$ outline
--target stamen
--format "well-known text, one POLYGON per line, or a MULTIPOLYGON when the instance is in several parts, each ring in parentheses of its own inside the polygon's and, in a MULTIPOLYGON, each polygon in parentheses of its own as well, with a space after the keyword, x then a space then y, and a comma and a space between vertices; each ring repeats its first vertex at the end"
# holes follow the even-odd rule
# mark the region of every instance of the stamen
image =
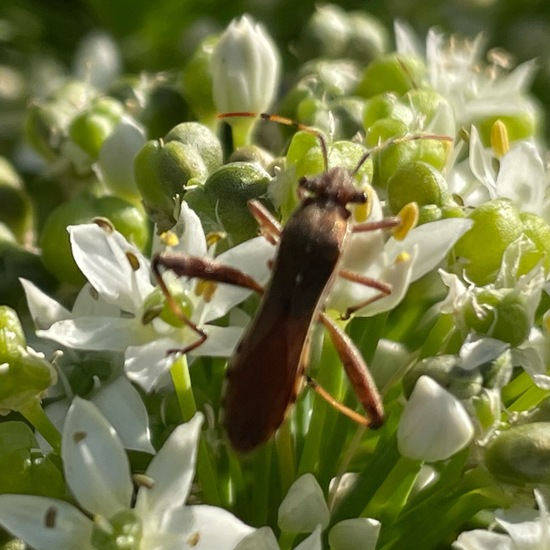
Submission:
POLYGON ((176 234, 173 232, 169 230, 169 231, 164 232, 160 235, 160 239, 166 247, 167 246, 173 247, 178 245, 179 244, 179 240, 176 234))
POLYGON ((419 209, 417 203, 412 202, 405 205, 398 214, 397 217, 401 220, 401 224, 392 231, 394 238, 399 241, 404 239, 411 230, 416 226, 419 216, 419 209))
POLYGON ((494 152, 497 158, 501 158, 508 152, 510 148, 509 139, 507 128, 505 124, 498 118, 493 124, 491 128, 491 145, 494 152))
POLYGON ((206 243, 208 248, 220 241, 226 238, 227 234, 225 232, 221 231, 212 231, 214 232, 209 232, 206 236, 206 243))
POLYGON ((207 303, 209 303, 213 296, 217 288, 217 284, 214 281, 200 280, 197 283, 195 290, 195 294, 198 296, 202 296, 203 300, 207 303))

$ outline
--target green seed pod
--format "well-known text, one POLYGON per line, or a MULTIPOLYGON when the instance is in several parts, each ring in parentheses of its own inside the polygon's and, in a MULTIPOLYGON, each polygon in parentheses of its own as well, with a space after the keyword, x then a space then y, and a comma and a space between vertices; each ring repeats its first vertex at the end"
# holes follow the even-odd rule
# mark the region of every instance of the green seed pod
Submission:
POLYGON ((381 93, 388 92, 394 92, 399 95, 403 95, 410 90, 416 88, 422 83, 426 69, 422 61, 416 58, 403 56, 396 53, 392 53, 380 57, 374 60, 365 68, 362 78, 355 91, 355 94, 365 98, 369 98, 381 93))
POLYGON ((520 485, 527 483, 550 483, 550 422, 535 422, 529 424, 514 426, 500 433, 491 441, 486 450, 485 457, 485 463, 490 472, 498 479, 505 482, 520 485))
MULTIPOLYGON (((171 307, 167 304, 165 295, 158 286, 145 298, 143 305, 144 314, 142 320, 143 324, 147 324, 157 317, 174 327, 179 328, 186 326, 184 322, 172 311, 171 307)), ((181 286, 177 285, 170 289, 172 297, 180 308, 184 315, 190 318, 193 310, 192 304, 185 291, 183 291, 181 286)))
POLYGON ((207 124, 215 118, 216 112, 213 98, 211 93, 205 93, 205 90, 212 90, 212 78, 210 70, 210 64, 215 45, 219 38, 217 37, 209 36, 202 41, 198 46, 182 72, 181 79, 181 84, 182 94, 199 120, 207 124))
POLYGON ((451 196, 446 182, 442 174, 432 166, 422 161, 413 161, 399 167, 388 180, 387 185, 387 198, 390 210, 393 214, 397 214, 405 205, 411 202, 416 202, 419 206, 430 205, 442 206, 451 200, 451 196))
POLYGON ((345 56, 345 50, 350 38, 350 27, 347 13, 341 8, 335 5, 329 4, 327 5, 317 6, 315 12, 307 22, 296 45, 296 50, 301 61, 303 61, 319 57, 336 59, 345 56))
MULTIPOLYGON (((414 116, 409 106, 400 101, 396 93, 386 92, 374 96, 365 101, 363 113, 363 124, 366 131, 370 133, 372 125, 383 119, 391 119, 403 122, 406 128, 413 120, 414 116)), ((374 146, 377 142, 372 138, 369 146, 374 146)), ((388 136, 397 135, 393 133, 388 136)))
POLYGON ((459 239, 453 250, 456 262, 462 265, 468 278, 478 285, 485 285, 494 282, 500 268, 503 255, 507 247, 522 234, 523 226, 517 210, 509 200, 503 199, 496 199, 485 203, 473 210, 469 216, 474 222, 472 228, 459 239))
POLYGON ((368 64, 388 50, 390 41, 389 34, 385 26, 377 19, 368 13, 360 11, 355 11, 348 14, 349 35, 344 55, 348 58, 353 59, 364 65, 368 64))
POLYGON ((71 122, 69 128, 69 138, 89 155, 93 159, 97 159, 102 145, 106 138, 109 136, 124 113, 124 108, 122 104, 113 98, 103 97, 94 101, 89 108, 77 115, 71 122))
POLYGON ((116 197, 105 196, 100 198, 88 197, 80 197, 59 206, 50 215, 46 221, 41 235, 40 242, 43 263, 49 271, 61 281, 80 287, 86 280, 73 260, 67 226, 88 223, 97 217, 108 218, 116 229, 130 241, 142 250, 146 247, 149 241, 149 224, 147 218, 141 209, 130 203, 116 197))
POLYGON ((147 142, 135 157, 134 164, 136 184, 141 193, 144 205, 150 217, 157 225, 159 233, 169 230, 176 222, 174 215, 177 199, 183 196, 185 186, 191 179, 203 181, 222 164, 222 150, 218 139, 209 129, 199 123, 189 122, 177 125, 165 136, 164 140, 147 142))
POLYGON ((430 357, 417 362, 413 366, 406 374, 403 379, 404 394, 408 398, 412 392, 418 379, 423 375, 427 375, 459 399, 466 399, 475 395, 479 394, 482 388, 482 377, 478 369, 466 370, 459 365, 460 360, 457 356, 451 355, 439 355, 441 356, 430 357))
POLYGON ((550 273, 550 226, 538 215, 528 212, 520 212, 519 216, 523 226, 523 232, 532 242, 535 246, 535 250, 526 252, 522 256, 518 271, 518 275, 526 274, 534 268, 541 260, 546 274, 550 273))
POLYGON ((266 171, 256 164, 241 162, 235 162, 223 166, 210 175, 204 185, 205 193, 215 210, 223 229, 228 235, 230 244, 234 245, 257 236, 258 231, 257 222, 249 211, 248 200, 266 197, 270 178, 266 171))
POLYGON ((144 108, 139 119, 144 125, 147 131, 147 137, 150 139, 158 139, 169 131, 174 125, 174 121, 185 120, 190 119, 188 106, 181 94, 172 87, 166 84, 160 83, 149 89, 146 95, 144 108))
POLYGON ((109 519, 109 523, 110 529, 106 529, 102 526, 94 525, 91 537, 91 544, 93 548, 101 548, 107 550, 136 549, 141 547, 141 542, 143 535, 143 525, 141 520, 133 510, 129 509, 122 509, 109 519))

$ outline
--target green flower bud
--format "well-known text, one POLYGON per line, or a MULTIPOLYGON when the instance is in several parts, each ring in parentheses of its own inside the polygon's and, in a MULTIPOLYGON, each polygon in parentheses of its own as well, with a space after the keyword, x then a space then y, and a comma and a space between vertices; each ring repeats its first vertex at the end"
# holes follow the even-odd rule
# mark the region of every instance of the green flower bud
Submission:
POLYGON ((368 13, 360 11, 356 11, 348 13, 348 23, 349 27, 348 40, 345 50, 345 57, 353 59, 365 65, 377 58, 388 49, 390 40, 388 31, 384 25, 377 19, 368 13))
POLYGON ((350 38, 351 27, 350 27, 347 13, 341 8, 332 4, 317 6, 314 13, 307 22, 303 29, 298 43, 296 49, 301 60, 306 60, 316 58, 330 58, 335 59, 345 56, 345 50, 350 38))
POLYGON ((388 179, 387 186, 387 198, 390 210, 393 214, 397 214, 405 205, 411 202, 416 202, 419 206, 430 205, 442 206, 451 200, 451 196, 446 182, 442 174, 430 165, 421 161, 413 161, 399 167, 395 173, 388 179))
POLYGON ((460 238, 453 250, 456 262, 463 266, 466 276, 477 285, 483 285, 494 282, 500 268, 503 255, 507 247, 521 235, 523 226, 517 210, 510 201, 503 199, 496 199, 485 203, 473 210, 469 216, 474 222, 472 228, 460 238))
POLYGON ((102 145, 106 138, 110 135, 124 113, 124 109, 121 103, 112 98, 103 97, 94 101, 89 108, 78 115, 72 120, 69 129, 69 138, 93 159, 97 159, 102 145))
POLYGON ((210 68, 211 60, 215 45, 219 38, 217 37, 209 36, 202 41, 198 46, 183 70, 181 77, 181 84, 182 94, 198 119, 202 122, 208 125, 215 118, 216 110, 212 94, 205 93, 205 90, 212 90, 213 88, 210 68))
POLYGON ((546 274, 550 273, 550 226, 538 215, 528 212, 520 212, 519 216, 523 226, 523 234, 530 239, 535 246, 535 250, 526 252, 522 255, 518 271, 518 275, 526 274, 534 268, 541 260, 546 274))
POLYGON ((365 68, 362 78, 355 91, 355 94, 365 98, 369 98, 381 93, 388 92, 394 92, 399 95, 403 95, 410 90, 416 88, 422 83, 426 69, 421 60, 411 57, 405 57, 395 53, 385 55, 374 60, 365 68))
POLYGON ((240 162, 255 163, 268 170, 273 162, 274 158, 270 152, 256 145, 247 146, 236 148, 229 157, 228 162, 240 162))
POLYGON ((159 233, 172 228, 176 221, 174 214, 178 201, 183 195, 184 187, 192 178, 203 181, 217 168, 222 164, 222 155, 221 146, 216 136, 207 128, 199 123, 188 122, 177 125, 165 136, 164 140, 150 141, 145 144, 135 157, 134 165, 136 184, 141 193, 144 205, 151 219, 157 224, 159 233))
POLYGON ((0 306, 0 411, 18 411, 27 406, 29 401, 34 400, 38 397, 51 385, 56 382, 56 373, 52 366, 43 357, 27 347, 21 326, 15 312, 7 306, 0 306))
POLYGON ((94 548, 100 548, 106 550, 136 550, 140 548, 143 534, 143 528, 142 521, 132 509, 122 509, 109 519, 109 523, 110 529, 104 529, 101 525, 94 523, 91 540, 91 543, 94 548))
POLYGON ((210 175, 204 185, 204 191, 211 205, 215 207, 216 215, 224 231, 228 234, 231 246, 257 236, 258 231, 257 222, 250 212, 247 203, 252 199, 262 198, 266 196, 270 179, 268 173, 256 164, 241 162, 235 162, 223 166, 210 175))
POLYGON ((0 157, 0 219, 6 224, 16 237, 19 243, 24 242, 26 234, 31 230, 33 222, 31 201, 26 192, 19 176, 9 161, 3 157, 0 157))
POLYGON ((9 421, 0 423, 0 494, 27 494, 57 498, 66 498, 65 485, 61 471, 54 464, 50 458, 37 451, 38 444, 30 427, 22 421, 9 421))
POLYGON ((550 422, 535 422, 529 424, 514 426, 500 433, 491 441, 486 450, 485 457, 485 464, 492 474, 498 479, 505 482, 520 485, 527 483, 550 483, 550 422))
POLYGON ((86 280, 73 260, 67 226, 88 223, 97 217, 108 218, 116 229, 130 241, 143 251, 149 241, 149 224, 147 218, 141 209, 117 197, 106 196, 97 198, 92 197, 76 198, 57 207, 50 215, 46 221, 40 239, 40 245, 42 252, 42 260, 47 269, 61 281, 80 287, 86 280))
POLYGON ((460 366, 460 358, 453 355, 439 355, 441 356, 429 357, 415 363, 406 374, 403 379, 404 394, 408 397, 413 390, 418 379, 425 374, 459 399, 466 399, 480 393, 482 389, 483 378, 480 372, 476 369, 467 370, 460 366))
POLYGON ((301 79, 294 89, 301 90, 308 90, 319 99, 326 97, 331 98, 335 98, 345 96, 351 97, 353 91, 357 85, 360 77, 360 73, 356 64, 345 59, 330 59, 323 58, 312 60, 303 65, 300 69, 300 75, 301 79), (312 81, 316 83, 312 88, 312 81))

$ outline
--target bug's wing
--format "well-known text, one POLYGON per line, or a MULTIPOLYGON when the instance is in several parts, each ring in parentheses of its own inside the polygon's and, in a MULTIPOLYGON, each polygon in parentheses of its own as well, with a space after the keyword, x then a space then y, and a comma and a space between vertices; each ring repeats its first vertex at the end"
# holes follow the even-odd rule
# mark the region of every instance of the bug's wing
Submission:
POLYGON ((227 382, 224 404, 224 423, 229 440, 236 450, 246 453, 268 439, 284 420, 287 409, 294 402, 301 379, 298 372, 302 352, 311 320, 294 318, 283 312, 282 308, 271 307, 266 314, 257 316, 238 347, 235 355, 228 367, 227 382))

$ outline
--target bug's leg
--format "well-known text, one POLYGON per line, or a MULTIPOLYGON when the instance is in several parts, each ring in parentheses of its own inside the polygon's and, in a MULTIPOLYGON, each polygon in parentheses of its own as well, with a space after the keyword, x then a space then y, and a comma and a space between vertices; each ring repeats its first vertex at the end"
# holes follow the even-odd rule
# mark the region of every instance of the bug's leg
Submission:
POLYGON ((166 299, 168 305, 177 318, 197 334, 198 339, 184 348, 170 351, 172 353, 178 352, 187 353, 199 347, 207 338, 207 333, 188 318, 174 298, 163 279, 161 269, 171 269, 177 276, 194 277, 205 280, 229 284, 253 290, 261 294, 264 292, 264 287, 251 277, 237 269, 206 258, 197 257, 181 253, 161 253, 154 256, 151 267, 158 284, 166 299))
POLYGON ((376 301, 389 295, 392 291, 392 287, 390 284, 380 280, 371 278, 358 273, 351 272, 346 270, 339 270, 338 275, 343 278, 350 281, 361 284, 379 291, 377 294, 365 300, 347 308, 343 314, 339 317, 343 320, 347 320, 352 314, 376 301))
MULTIPOLYGON (((368 415, 367 419, 344 405, 337 402, 332 405, 357 422, 372 428, 380 427, 384 421, 384 416, 382 400, 375 383, 359 351, 349 336, 331 319, 325 313, 321 312, 318 317, 328 331, 343 365, 347 376, 355 393, 368 415)), ((314 388, 321 395, 320 390, 314 388)))
POLYGON ((249 209, 259 225, 262 236, 270 243, 274 245, 277 244, 282 229, 280 224, 272 215, 262 203, 254 199, 248 202, 249 209))

